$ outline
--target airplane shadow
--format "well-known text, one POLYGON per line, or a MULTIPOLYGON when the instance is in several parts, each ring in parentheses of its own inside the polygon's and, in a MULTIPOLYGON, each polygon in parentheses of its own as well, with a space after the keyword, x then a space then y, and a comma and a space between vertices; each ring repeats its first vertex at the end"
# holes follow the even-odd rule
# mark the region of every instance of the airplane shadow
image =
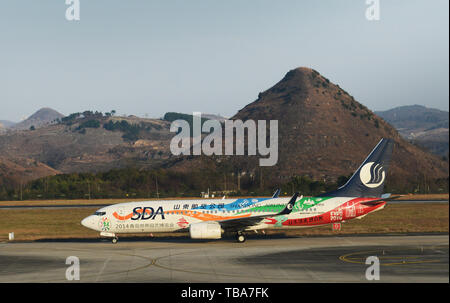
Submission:
MULTIPOLYGON (((189 235, 183 236, 184 235, 176 236, 158 236, 154 237, 146 236, 119 236, 119 243, 123 242, 127 243, 136 242, 145 242, 168 243, 203 243, 226 242, 236 242, 234 235, 225 235, 220 239, 214 240, 204 239, 206 240, 198 239, 191 239, 189 235)), ((37 239, 32 242, 49 243, 110 243, 112 239, 108 238, 100 237, 98 238, 47 238, 37 239)), ((247 240, 256 240, 260 241, 278 239, 286 239, 299 238, 299 236, 292 236, 281 234, 266 235, 260 234, 246 234, 247 240)))
MULTIPOLYGON (((267 234, 269 235, 249 233, 246 234, 247 240, 265 241, 279 239, 313 238, 328 237, 339 237, 343 238, 348 237, 370 237, 393 236, 419 236, 448 235, 448 232, 420 232, 418 233, 391 233, 369 234, 351 234, 319 235, 287 235, 282 233, 278 234, 267 234)), ((129 236, 125 235, 121 236, 119 233, 119 243, 124 242, 126 243, 139 242, 170 243, 184 243, 188 244, 195 243, 209 243, 228 242, 237 243, 233 234, 224 234, 221 239, 213 240, 209 240, 191 239, 188 234, 184 235, 170 236, 158 236, 154 237, 146 236, 129 236)), ((52 243, 112 243, 110 238, 99 237, 97 238, 47 238, 37 239, 31 242, 52 243)))

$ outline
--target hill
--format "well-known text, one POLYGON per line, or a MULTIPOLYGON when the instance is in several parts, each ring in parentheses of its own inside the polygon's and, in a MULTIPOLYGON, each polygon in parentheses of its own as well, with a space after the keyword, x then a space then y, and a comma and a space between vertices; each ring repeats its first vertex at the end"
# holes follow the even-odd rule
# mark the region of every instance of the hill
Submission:
POLYGON ((52 175, 57 175, 58 171, 40 162, 35 160, 17 157, 13 159, 8 159, 0 155, 0 187, 4 186, 9 187, 14 187, 28 182, 35 179, 52 175))
POLYGON ((38 161, 54 169, 64 173, 87 172, 95 172, 130 166, 148 167, 160 162, 161 159, 169 157, 169 145, 168 141, 173 134, 169 133, 169 123, 165 121, 132 117, 113 117, 87 111, 83 113, 78 113, 62 118, 59 123, 43 126, 34 130, 24 130, 9 132, 0 136, 0 153, 6 158, 12 160, 20 158, 38 161))
POLYGON ((420 105, 413 105, 411 106, 404 106, 398 107, 385 111, 376 111, 375 113, 398 129, 402 133, 408 135, 407 130, 429 130, 439 128, 449 128, 449 114, 448 112, 430 108, 420 105))
POLYGON ((436 157, 405 141, 393 127, 356 100, 349 94, 313 69, 305 68, 298 68, 288 72, 282 80, 269 89, 259 94, 258 99, 246 106, 230 119, 235 120, 278 120, 279 136, 279 159, 276 166, 268 168, 259 168, 258 157, 233 156, 209 158, 191 158, 187 161, 181 161, 175 164, 179 169, 188 169, 201 166, 227 167, 232 170, 261 179, 261 183, 278 184, 296 175, 301 176, 306 175, 313 179, 329 181, 335 180, 340 176, 347 176, 355 170, 382 137, 391 138, 396 142, 390 174, 391 185, 397 188, 410 186, 427 178, 448 178, 448 168, 447 163, 436 157))
POLYGON ((11 126, 12 129, 18 130, 22 130, 29 129, 33 126, 36 128, 53 123, 65 116, 60 113, 50 108, 42 108, 36 112, 26 119, 18 123, 11 126))
POLYGON ((449 113, 445 111, 429 108, 419 105, 414 105, 410 106, 406 106, 398 107, 385 111, 374 112, 396 128, 404 138, 414 143, 423 147, 440 156, 448 158, 449 146, 449 113))

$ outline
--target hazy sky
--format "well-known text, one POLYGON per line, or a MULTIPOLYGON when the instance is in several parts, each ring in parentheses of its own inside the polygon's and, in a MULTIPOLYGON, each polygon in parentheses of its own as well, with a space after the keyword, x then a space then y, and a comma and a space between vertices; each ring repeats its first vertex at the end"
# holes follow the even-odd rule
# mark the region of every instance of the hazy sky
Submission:
POLYGON ((199 111, 230 116, 257 98, 258 93, 271 87, 291 69, 301 66, 311 67, 346 90, 359 101, 373 110, 383 110, 402 105, 419 104, 448 111, 449 87, 449 0, 380 0, 380 21, 368 21, 365 16, 366 0, 311 0, 307 1, 237 0, 218 1, 128 0, 81 0, 81 21, 69 21, 65 20, 66 0, 1 0, 0 6, 0 120, 18 121, 42 107, 51 107, 65 114, 87 110, 109 111, 114 109, 119 113, 160 118, 167 111, 187 112, 199 111))

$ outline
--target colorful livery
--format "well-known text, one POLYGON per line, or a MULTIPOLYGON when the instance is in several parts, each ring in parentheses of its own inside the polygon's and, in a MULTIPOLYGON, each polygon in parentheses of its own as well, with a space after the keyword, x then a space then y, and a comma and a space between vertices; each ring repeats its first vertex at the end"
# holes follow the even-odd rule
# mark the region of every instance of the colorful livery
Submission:
POLYGON ((298 197, 298 192, 289 198, 278 198, 279 190, 270 198, 224 199, 207 199, 152 201, 122 203, 103 207, 80 222, 86 227, 100 232, 101 236, 111 237, 114 244, 118 241, 117 234, 126 233, 189 232, 191 239, 220 239, 224 232, 235 233, 238 242, 245 242, 245 231, 253 230, 306 228, 328 224, 338 224, 344 221, 356 218, 361 218, 370 213, 384 208, 387 200, 395 198, 388 195, 383 195, 384 184, 393 148, 393 142, 389 139, 382 139, 345 185, 334 191, 315 197, 298 197))

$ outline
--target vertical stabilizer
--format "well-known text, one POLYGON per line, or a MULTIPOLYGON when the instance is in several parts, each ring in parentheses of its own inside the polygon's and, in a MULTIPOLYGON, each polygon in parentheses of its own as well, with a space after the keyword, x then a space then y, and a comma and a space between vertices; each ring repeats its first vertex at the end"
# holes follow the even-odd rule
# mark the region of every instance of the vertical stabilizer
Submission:
POLYGON ((383 138, 380 141, 362 164, 348 181, 341 187, 335 191, 321 195, 321 196, 336 197, 381 197, 383 193, 386 177, 392 154, 394 142, 390 139, 383 138))

